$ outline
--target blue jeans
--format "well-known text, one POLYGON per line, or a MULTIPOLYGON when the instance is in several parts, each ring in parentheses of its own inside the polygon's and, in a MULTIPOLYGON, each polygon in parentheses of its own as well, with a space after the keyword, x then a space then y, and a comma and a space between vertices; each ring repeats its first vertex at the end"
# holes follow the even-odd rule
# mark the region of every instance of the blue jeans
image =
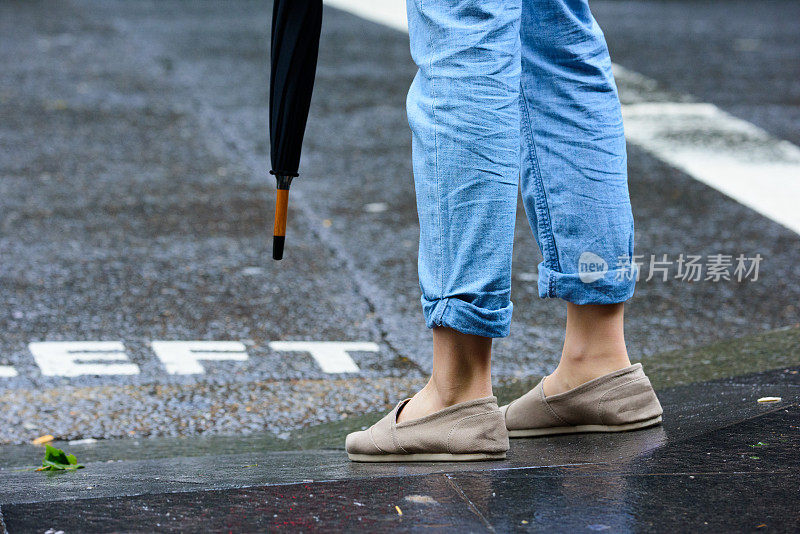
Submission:
POLYGON ((559 298, 578 304, 606 304, 622 302, 632 297, 636 277, 630 259, 633 255, 633 221, 627 183, 627 162, 621 110, 606 41, 585 0, 407 0, 411 53, 419 69, 407 96, 407 114, 412 133, 413 165, 420 228, 419 275, 426 326, 447 326, 463 332, 490 337, 508 336, 513 306, 510 300, 512 252, 517 196, 520 189, 527 217, 544 259, 539 265, 538 289, 541 297, 559 298))

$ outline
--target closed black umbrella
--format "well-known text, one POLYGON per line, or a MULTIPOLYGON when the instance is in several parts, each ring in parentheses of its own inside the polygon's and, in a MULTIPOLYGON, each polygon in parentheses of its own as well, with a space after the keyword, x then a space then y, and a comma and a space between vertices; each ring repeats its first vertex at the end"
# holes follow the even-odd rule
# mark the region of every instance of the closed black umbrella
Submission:
POLYGON ((301 147, 307 120, 315 76, 322 17, 322 0, 274 0, 271 41, 270 117, 269 124, 271 147, 271 173, 277 177, 277 196, 274 227, 273 258, 279 261, 282 257, 285 239, 289 187, 293 178, 297 176, 301 147))

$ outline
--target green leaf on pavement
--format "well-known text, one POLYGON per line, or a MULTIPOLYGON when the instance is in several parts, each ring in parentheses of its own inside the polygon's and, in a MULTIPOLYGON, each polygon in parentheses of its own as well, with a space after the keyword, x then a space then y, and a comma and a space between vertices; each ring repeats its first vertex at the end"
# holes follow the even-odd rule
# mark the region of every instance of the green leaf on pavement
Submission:
POLYGON ((42 462, 42 467, 38 468, 37 471, 49 471, 72 470, 83 468, 84 466, 77 463, 77 460, 75 456, 71 454, 66 454, 63 450, 53 447, 50 444, 46 445, 45 456, 42 462))

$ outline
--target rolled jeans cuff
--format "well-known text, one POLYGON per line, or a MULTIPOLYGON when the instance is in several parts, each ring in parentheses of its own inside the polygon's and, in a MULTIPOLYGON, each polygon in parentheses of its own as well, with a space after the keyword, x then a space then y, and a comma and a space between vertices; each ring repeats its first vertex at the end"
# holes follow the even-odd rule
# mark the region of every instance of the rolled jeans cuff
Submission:
POLYGON ((442 326, 452 328, 463 333, 487 337, 504 337, 509 336, 513 305, 509 300, 508 306, 498 309, 486 309, 461 299, 452 297, 429 300, 423 295, 421 299, 427 328, 442 326))
POLYGON ((555 271, 547 267, 543 263, 538 266, 538 287, 540 298, 559 298, 575 304, 612 304, 619 303, 629 300, 633 295, 638 271, 629 267, 609 270, 595 280, 591 280, 591 277, 582 279, 580 273, 563 273, 555 271))

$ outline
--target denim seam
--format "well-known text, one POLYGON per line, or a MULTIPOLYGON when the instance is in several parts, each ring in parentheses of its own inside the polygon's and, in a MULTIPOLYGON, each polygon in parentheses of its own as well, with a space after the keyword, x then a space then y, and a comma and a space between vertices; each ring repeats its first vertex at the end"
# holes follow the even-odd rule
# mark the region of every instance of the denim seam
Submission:
MULTIPOLYGON (((431 90, 431 108, 434 149, 434 169, 436 184, 437 220, 438 230, 440 242, 439 245, 439 257, 437 263, 437 267, 440 273, 440 277, 439 298, 444 298, 445 290, 445 277, 443 264, 445 260, 445 233, 442 221, 441 188, 441 184, 439 168, 439 154, 436 113, 436 77, 433 67, 433 59, 431 58, 428 64, 430 74, 431 90)), ((431 32, 428 42, 429 47, 433 48, 433 37, 431 32)), ((419 0, 420 11, 422 11, 424 4, 424 0, 419 0)))
MULTIPOLYGON (((525 124, 523 126, 528 143, 532 169, 535 175, 536 197, 535 195, 536 216, 542 228, 541 232, 547 238, 542 240, 545 250, 542 251, 546 263, 549 263, 548 267, 560 273, 560 267, 550 215, 549 205, 539 166, 535 140, 533 136, 530 113, 528 107, 523 84, 520 83, 521 106, 525 124)), ((548 279, 548 296, 555 297, 555 279, 551 275, 548 279)))
POLYGON ((439 301, 444 304, 441 307, 441 311, 438 315, 438 318, 434 318, 434 323, 441 327, 444 323, 444 316, 449 306, 451 298, 447 297, 441 297, 443 298, 439 301))
MULTIPOLYGON (((439 258, 438 265, 440 273, 440 297, 444 298, 445 286, 445 277, 443 265, 445 258, 445 231, 442 220, 441 183, 439 165, 439 154, 436 113, 435 111, 436 103, 436 85, 435 76, 431 78, 432 96, 432 106, 431 110, 433 118, 434 148, 434 161, 436 185, 437 205, 437 221, 440 241, 439 248, 439 258)), ((432 63, 430 69, 432 70, 432 63)))

